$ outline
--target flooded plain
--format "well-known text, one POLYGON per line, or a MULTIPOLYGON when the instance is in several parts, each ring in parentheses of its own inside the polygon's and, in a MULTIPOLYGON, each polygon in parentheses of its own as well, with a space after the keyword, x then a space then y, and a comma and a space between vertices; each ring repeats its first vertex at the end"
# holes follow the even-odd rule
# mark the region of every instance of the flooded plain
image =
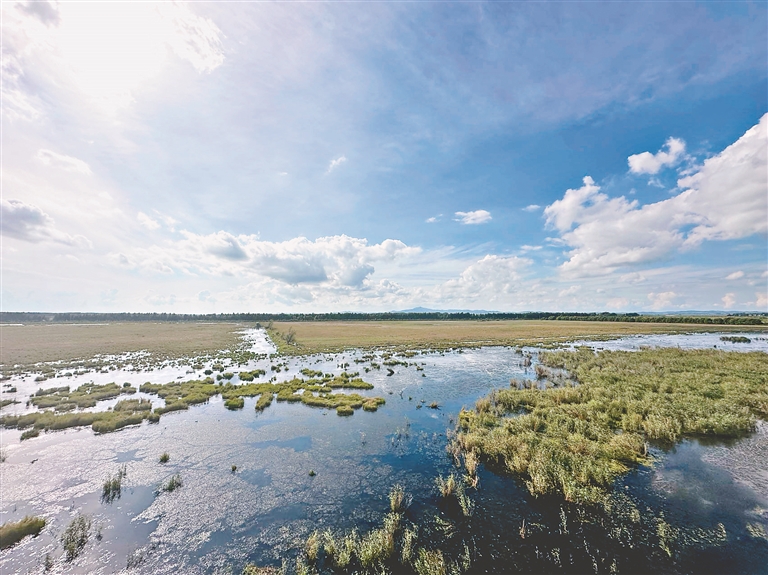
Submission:
MULTIPOLYGON (((357 351, 331 355, 279 358, 262 330, 248 331, 249 349, 260 357, 230 371, 261 369, 279 381, 291 379, 304 367, 326 373, 356 372, 375 387, 358 393, 387 399, 377 412, 356 411, 352 417, 339 417, 334 410, 309 407, 300 403, 275 402, 261 413, 254 409, 256 398, 246 398, 243 410, 227 410, 220 395, 184 411, 164 414, 157 424, 146 423, 98 436, 89 428, 50 432, 20 443, 21 430, 2 429, 0 519, 4 523, 35 514, 49 521, 40 535, 0 552, 1 573, 141 573, 241 573, 246 563, 280 566, 285 558, 291 572, 309 534, 318 529, 340 533, 355 527, 361 534, 379 525, 389 506, 387 494, 398 483, 413 497, 405 516, 419 527, 420 545, 440 548, 451 558, 469 549, 471 572, 579 572, 766 573, 768 562, 768 425, 761 422, 751 436, 726 443, 686 440, 671 448, 653 447, 654 465, 636 469, 616 482, 611 510, 586 510, 553 497, 533 498, 521 482, 480 467, 478 488, 468 490, 474 509, 466 515, 439 496, 434 479, 456 470, 446 447, 460 409, 515 379, 535 378, 537 350, 494 347, 393 356, 390 375, 380 353, 357 351), (91 535, 81 555, 67 562, 60 538, 66 525, 80 513, 92 519, 91 535), (121 495, 109 503, 102 499, 103 484, 125 466, 121 495), (184 484, 170 493, 161 488, 177 473, 184 484)), ((16 376, 2 383, 16 388, 20 403, 3 407, 3 415, 30 411, 24 400, 39 388, 88 383, 163 383, 204 377, 212 363, 173 362, 137 372, 127 356, 119 359, 123 367, 35 382, 35 375, 16 376)), ((768 352, 767 340, 749 333, 750 343, 723 342, 719 334, 649 335, 580 344, 599 349, 639 349, 644 345, 768 352)), ((164 402, 155 395, 139 393, 130 398, 146 397, 159 407, 164 402)), ((113 398, 91 409, 103 410, 119 401, 113 398)))

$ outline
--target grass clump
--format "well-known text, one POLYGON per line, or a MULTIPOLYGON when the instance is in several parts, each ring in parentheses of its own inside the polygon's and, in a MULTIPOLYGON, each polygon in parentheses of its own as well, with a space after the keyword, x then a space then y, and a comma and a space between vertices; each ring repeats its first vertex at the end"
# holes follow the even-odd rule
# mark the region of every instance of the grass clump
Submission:
POLYGON ((111 503, 116 499, 121 498, 122 486, 122 480, 126 477, 127 473, 126 465, 123 465, 115 476, 109 479, 104 483, 103 488, 102 497, 101 495, 102 502, 111 503))
POLYGON ((160 456, 159 461, 162 464, 164 464, 168 462, 170 458, 169 454, 166 452, 165 452, 160 456))
POLYGON ((234 397, 227 399, 224 403, 225 407, 230 410, 236 410, 244 408, 244 399, 241 397, 234 397))
POLYGON ((768 355, 759 352, 743 353, 712 350, 651 349, 634 352, 594 352, 586 347, 573 352, 550 352, 541 354, 541 361, 549 367, 567 370, 579 384, 545 389, 506 389, 493 392, 489 398, 492 406, 461 411, 457 444, 464 453, 475 452, 479 458, 497 468, 522 478, 532 495, 559 494, 569 501, 595 503, 603 500, 613 481, 635 465, 648 462, 646 441, 655 441, 667 447, 685 436, 737 437, 753 431, 757 418, 768 419, 768 355))
POLYGON ((354 414, 354 412, 353 408, 347 405, 341 405, 336 408, 337 415, 342 416, 350 416, 354 414))
POLYGON ((741 336, 721 336, 720 339, 721 341, 735 343, 751 343, 751 339, 747 337, 741 336))
POLYGON ((123 395, 136 393, 136 389, 132 387, 122 387, 115 383, 110 383, 102 385, 98 385, 91 383, 85 383, 73 391, 68 387, 51 388, 39 390, 30 398, 30 402, 39 409, 58 408, 65 405, 74 405, 70 409, 78 408, 82 409, 93 407, 100 401, 114 398, 123 395))
POLYGON ((183 486, 183 482, 181 476, 177 473, 170 478, 169 481, 162 486, 162 490, 165 492, 172 492, 179 488, 183 486))
POLYGON ((72 561, 79 555, 87 543, 89 537, 91 525, 91 518, 80 514, 71 521, 62 535, 61 540, 65 550, 67 561, 72 561))
POLYGON ((0 528, 0 549, 6 549, 16 544, 28 535, 37 536, 46 524, 46 520, 39 517, 27 516, 17 522, 10 522, 3 524, 0 528))

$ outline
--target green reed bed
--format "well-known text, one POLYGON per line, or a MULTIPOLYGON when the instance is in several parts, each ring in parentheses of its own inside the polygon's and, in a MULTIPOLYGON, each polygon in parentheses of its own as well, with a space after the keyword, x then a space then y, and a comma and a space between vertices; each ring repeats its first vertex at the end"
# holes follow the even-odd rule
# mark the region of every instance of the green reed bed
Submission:
POLYGON ((0 528, 0 549, 5 549, 14 545, 28 535, 37 536, 46 524, 46 519, 38 517, 27 516, 17 522, 10 522, 3 524, 0 528))
POLYGON ((297 558, 296 573, 325 572, 354 573, 415 573, 419 575, 460 574, 468 570, 471 562, 468 548, 464 545, 464 551, 456 560, 452 560, 439 549, 428 549, 419 545, 419 527, 406 518, 405 512, 411 497, 399 486, 395 486, 389 493, 390 510, 383 518, 381 526, 361 535, 354 529, 335 536, 330 530, 316 531, 310 534, 306 541, 303 554, 297 558))
POLYGON ((72 392, 69 387, 62 387, 38 390, 30 399, 30 403, 39 409, 58 408, 65 406, 65 411, 77 408, 88 408, 93 407, 100 401, 117 397, 124 394, 134 394, 137 390, 129 384, 121 386, 115 383, 111 383, 103 385, 88 383, 82 385, 72 392))
POLYGON ((569 501, 593 503, 603 501, 613 481, 636 465, 649 463, 647 442, 654 441, 666 446, 690 436, 738 437, 753 431, 757 419, 768 419, 768 355, 758 352, 746 353, 705 350, 654 349, 635 352, 602 352, 595 354, 588 347, 572 352, 548 352, 540 354, 542 363, 548 367, 566 369, 577 384, 541 389, 510 389, 495 391, 472 410, 461 410, 455 448, 524 480, 531 495, 559 494, 569 501))
POLYGON ((302 403, 307 406, 334 409, 341 415, 350 415, 357 409, 362 408, 366 411, 375 411, 386 402, 382 397, 367 397, 356 394, 335 393, 340 389, 372 389, 372 385, 359 378, 357 373, 342 373, 335 376, 328 374, 308 379, 298 378, 276 383, 258 383, 252 382, 236 385, 228 381, 219 385, 211 378, 156 384, 148 382, 140 386, 140 392, 157 395, 165 400, 165 405, 152 409, 151 401, 146 399, 122 399, 111 410, 96 412, 75 412, 77 408, 92 407, 98 401, 136 392, 135 388, 126 385, 121 387, 113 383, 100 386, 87 384, 73 391, 66 387, 42 390, 31 398, 35 406, 53 408, 33 413, 0 417, 0 427, 26 429, 21 439, 37 437, 41 431, 54 431, 73 427, 90 426, 96 433, 107 433, 147 421, 154 423, 159 421, 161 415, 174 411, 187 410, 189 406, 207 402, 210 398, 220 394, 227 409, 235 410, 243 408, 245 397, 259 397, 254 408, 259 412, 270 406, 274 397, 279 401, 302 403))

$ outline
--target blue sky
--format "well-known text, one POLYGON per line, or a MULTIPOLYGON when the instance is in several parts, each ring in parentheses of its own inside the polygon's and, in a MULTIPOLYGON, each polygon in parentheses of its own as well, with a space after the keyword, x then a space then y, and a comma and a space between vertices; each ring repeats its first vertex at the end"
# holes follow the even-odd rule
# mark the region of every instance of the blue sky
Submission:
POLYGON ((240 311, 381 311, 423 306, 438 309, 668 311, 692 309, 768 311, 768 16, 765 2, 351 3, 150 3, 5 2, 3 10, 2 305, 4 310, 221 312, 240 311))

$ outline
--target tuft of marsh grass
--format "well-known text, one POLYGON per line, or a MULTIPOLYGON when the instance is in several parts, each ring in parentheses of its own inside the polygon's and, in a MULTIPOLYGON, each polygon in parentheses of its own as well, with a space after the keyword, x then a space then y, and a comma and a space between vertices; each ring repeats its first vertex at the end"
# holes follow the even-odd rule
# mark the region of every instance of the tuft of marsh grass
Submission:
POLYGON ((162 465, 163 464, 167 463, 169 461, 170 457, 168 453, 169 452, 165 452, 160 456, 159 461, 162 465))
POLYGON ((46 520, 39 517, 27 516, 17 522, 7 522, 0 527, 0 549, 5 549, 14 545, 28 535, 37 536, 46 524, 46 520))
POLYGON ((398 484, 391 489, 389 494, 390 510, 394 513, 403 513, 409 506, 412 500, 411 496, 405 493, 404 488, 398 484))
POLYGON ((167 483, 162 486, 162 490, 166 492, 172 492, 179 488, 183 486, 183 482, 181 476, 177 473, 171 477, 167 483))
POLYGON ((348 405, 341 405, 336 408, 337 415, 342 416, 350 416, 354 414, 354 412, 353 408, 348 405))
POLYGON ((87 543, 89 537, 91 526, 91 519, 79 513, 69 524, 65 529, 61 537, 61 540, 66 553, 66 561, 73 561, 80 553, 87 543))
POLYGON ((244 408, 244 399, 241 397, 234 397, 227 399, 224 403, 225 407, 230 410, 236 410, 244 408))
POLYGON ((115 476, 107 480, 104 484, 101 498, 102 502, 111 503, 116 499, 121 498, 122 488, 122 480, 127 476, 127 469, 126 465, 123 465, 115 476))
POLYGON ((320 534, 316 529, 308 538, 305 544, 305 551, 307 559, 310 563, 314 563, 317 561, 319 552, 321 547, 321 539, 320 534))
POLYGON ((456 489, 458 483, 454 474, 452 473, 444 479, 440 474, 436 479, 436 483, 439 491, 442 497, 447 497, 455 493, 456 489))
POLYGON ((421 548, 417 557, 412 566, 418 575, 447 575, 448 571, 444 556, 440 550, 428 550, 421 548))

